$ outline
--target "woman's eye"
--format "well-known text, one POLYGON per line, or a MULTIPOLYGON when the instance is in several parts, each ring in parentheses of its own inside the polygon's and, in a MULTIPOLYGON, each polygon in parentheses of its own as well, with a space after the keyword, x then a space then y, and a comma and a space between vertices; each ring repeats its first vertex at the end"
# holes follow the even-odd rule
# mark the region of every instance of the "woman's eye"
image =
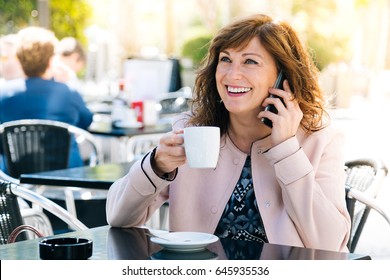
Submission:
POLYGON ((225 62, 230 62, 231 61, 228 57, 224 56, 225 57, 221 57, 220 60, 220 61, 225 62))
POLYGON ((247 59, 245 62, 245 64, 259 64, 257 62, 251 59, 247 59))

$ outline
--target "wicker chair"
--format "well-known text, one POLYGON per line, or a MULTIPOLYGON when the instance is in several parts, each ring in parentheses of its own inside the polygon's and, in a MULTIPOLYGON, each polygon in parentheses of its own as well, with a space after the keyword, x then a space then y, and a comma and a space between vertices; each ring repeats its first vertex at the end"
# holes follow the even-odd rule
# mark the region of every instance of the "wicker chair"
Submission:
POLYGON ((352 222, 350 239, 348 245, 350 252, 354 252, 371 209, 375 210, 390 224, 390 218, 378 203, 376 198, 389 171, 382 161, 374 159, 358 159, 346 162, 346 178, 345 185, 347 206, 352 222))
MULTIPOLYGON (((30 190, 13 183, 6 181, 0 179, 0 244, 7 244, 10 237, 18 227, 26 225, 22 215, 21 210, 17 201, 18 197, 35 204, 50 212, 68 224, 71 229, 76 230, 82 230, 87 229, 87 227, 66 210, 48 199, 30 190)), ((26 240, 29 236, 24 232, 22 232, 17 236, 16 241, 26 240)), ((49 223, 49 220, 44 218, 46 216, 42 213, 37 212, 33 215, 38 215, 45 222, 49 223)), ((35 233, 41 233, 41 231, 30 226, 28 229, 35 229, 35 233)))

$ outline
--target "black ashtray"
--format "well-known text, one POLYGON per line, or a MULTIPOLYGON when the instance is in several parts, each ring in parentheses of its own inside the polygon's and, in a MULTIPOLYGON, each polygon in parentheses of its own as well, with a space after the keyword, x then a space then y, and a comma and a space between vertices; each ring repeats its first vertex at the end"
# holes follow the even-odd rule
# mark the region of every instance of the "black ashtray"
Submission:
POLYGON ((45 238, 39 242, 39 248, 40 258, 46 260, 84 260, 90 258, 92 255, 92 241, 84 238, 53 238, 49 239, 45 238))

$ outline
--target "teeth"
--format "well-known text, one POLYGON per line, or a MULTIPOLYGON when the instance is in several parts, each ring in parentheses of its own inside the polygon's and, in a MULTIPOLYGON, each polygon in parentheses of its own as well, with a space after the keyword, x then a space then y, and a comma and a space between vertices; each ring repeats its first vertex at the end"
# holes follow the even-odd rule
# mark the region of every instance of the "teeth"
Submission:
POLYGON ((228 91, 231 92, 238 93, 242 93, 247 92, 251 90, 251 88, 247 87, 232 87, 228 86, 228 91))

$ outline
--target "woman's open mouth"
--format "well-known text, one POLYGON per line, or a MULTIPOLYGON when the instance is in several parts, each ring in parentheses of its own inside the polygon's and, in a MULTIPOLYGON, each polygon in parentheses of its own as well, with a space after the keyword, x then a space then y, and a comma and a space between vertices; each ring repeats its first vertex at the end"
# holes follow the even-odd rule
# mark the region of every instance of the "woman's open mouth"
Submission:
POLYGON ((227 90, 229 95, 241 95, 245 94, 251 90, 253 89, 249 87, 238 87, 226 86, 227 90))

